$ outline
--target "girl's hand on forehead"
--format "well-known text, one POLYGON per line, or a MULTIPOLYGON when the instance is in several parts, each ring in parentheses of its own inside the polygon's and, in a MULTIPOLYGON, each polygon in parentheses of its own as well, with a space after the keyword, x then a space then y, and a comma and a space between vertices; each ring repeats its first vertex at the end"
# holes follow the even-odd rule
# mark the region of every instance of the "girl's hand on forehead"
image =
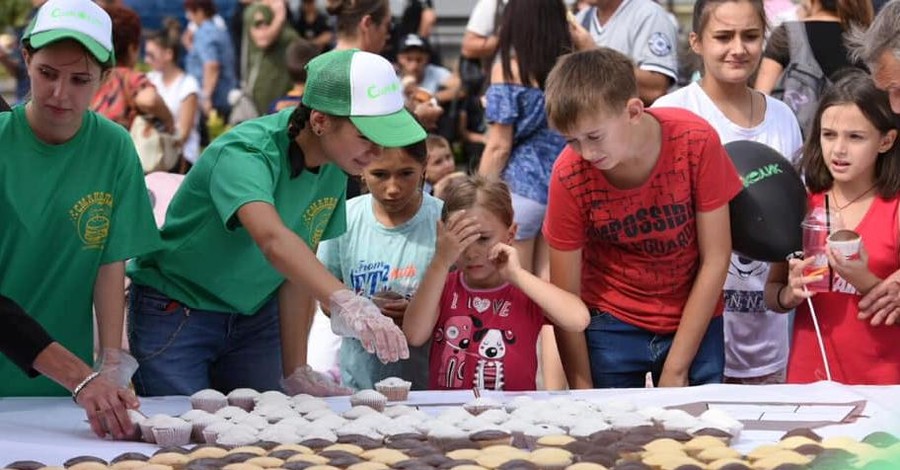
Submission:
POLYGON ((439 221, 437 230, 438 232, 435 257, 439 259, 448 267, 454 264, 464 250, 472 243, 480 237, 480 223, 473 217, 467 216, 465 209, 451 214, 446 223, 439 221))
POLYGON ((522 269, 519 260, 517 250, 508 244, 498 243, 492 247, 488 257, 493 263, 500 275, 505 281, 509 281, 518 270, 522 269))

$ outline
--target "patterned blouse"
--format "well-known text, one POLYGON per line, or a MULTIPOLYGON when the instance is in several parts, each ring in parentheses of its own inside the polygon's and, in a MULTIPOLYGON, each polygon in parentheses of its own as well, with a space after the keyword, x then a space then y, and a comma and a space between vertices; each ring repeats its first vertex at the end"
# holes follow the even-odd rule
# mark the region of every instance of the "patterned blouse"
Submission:
POLYGON ((140 113, 133 101, 138 93, 147 87, 153 87, 145 74, 125 67, 115 67, 110 71, 110 75, 94 96, 91 105, 92 110, 129 129, 134 119, 140 113))
POLYGON ((565 145, 565 140, 561 135, 549 129, 544 108, 544 95, 542 89, 515 84, 491 84, 486 93, 487 103, 485 117, 491 123, 509 125, 513 126, 513 139, 511 152, 502 176, 513 193, 543 204, 547 204, 548 184, 553 164, 565 145))

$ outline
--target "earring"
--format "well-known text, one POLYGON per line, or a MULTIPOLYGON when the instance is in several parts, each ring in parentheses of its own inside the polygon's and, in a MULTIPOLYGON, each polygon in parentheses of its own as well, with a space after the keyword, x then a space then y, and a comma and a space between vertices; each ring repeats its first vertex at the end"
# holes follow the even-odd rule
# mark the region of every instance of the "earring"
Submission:
POLYGON ((315 128, 314 131, 315 135, 320 136, 322 135, 322 129, 320 128, 315 128))

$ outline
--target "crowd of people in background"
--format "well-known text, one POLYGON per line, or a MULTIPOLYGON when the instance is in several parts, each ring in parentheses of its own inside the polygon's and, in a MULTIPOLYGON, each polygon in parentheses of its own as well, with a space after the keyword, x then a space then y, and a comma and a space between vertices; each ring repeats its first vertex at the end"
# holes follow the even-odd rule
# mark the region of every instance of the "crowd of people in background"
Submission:
POLYGON ((409 0, 399 13, 382 0, 301 1, 293 11, 285 0, 242 0, 233 19, 221 17, 213 0, 184 0, 185 18, 167 18, 159 31, 142 31, 140 16, 120 1, 36 0, 15 52, 0 55, 0 62, 18 79, 16 103, 0 116, 0 220, 0 317, 16 330, 1 327, 0 396, 70 394, 87 410, 93 431, 121 436, 137 396, 189 395, 205 388, 277 390, 322 396, 348 394, 394 376, 410 382, 413 390, 479 388, 498 390, 797 383, 828 379, 854 384, 900 384, 900 3, 863 0, 698 0, 683 26, 668 5, 649 0, 477 0, 457 53, 434 45, 441 15, 430 0, 409 0), (808 192, 807 207, 832 213, 863 239, 859 255, 848 259, 828 251, 829 271, 810 274, 812 259, 767 263, 732 251, 729 203, 746 187, 723 145, 748 140, 767 145, 799 169, 808 192), (142 178, 148 157, 130 139, 146 139, 145 123, 178 152, 163 168, 171 178, 142 178), (828 291, 810 292, 826 276, 828 291), (151 211, 165 215, 158 230, 151 211))

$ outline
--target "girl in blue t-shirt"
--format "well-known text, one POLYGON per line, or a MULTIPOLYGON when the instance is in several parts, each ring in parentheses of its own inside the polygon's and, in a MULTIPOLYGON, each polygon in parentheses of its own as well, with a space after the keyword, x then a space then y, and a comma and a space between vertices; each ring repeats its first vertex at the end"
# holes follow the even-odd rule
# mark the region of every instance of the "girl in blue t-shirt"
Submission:
MULTIPOLYGON (((320 243, 317 256, 330 271, 353 291, 374 301, 385 315, 401 326, 409 298, 414 294, 433 255, 436 236, 436 225, 440 217, 442 202, 423 192, 427 154, 424 140, 403 148, 386 149, 382 157, 367 166, 361 177, 369 193, 347 201, 347 231, 340 237, 320 243)), ((340 368, 343 384, 354 389, 372 389, 379 380, 395 376, 411 382, 413 389, 421 390, 427 387, 428 347, 410 348, 410 358, 385 365, 375 355, 368 353, 358 340, 344 337, 340 350, 340 368)))

